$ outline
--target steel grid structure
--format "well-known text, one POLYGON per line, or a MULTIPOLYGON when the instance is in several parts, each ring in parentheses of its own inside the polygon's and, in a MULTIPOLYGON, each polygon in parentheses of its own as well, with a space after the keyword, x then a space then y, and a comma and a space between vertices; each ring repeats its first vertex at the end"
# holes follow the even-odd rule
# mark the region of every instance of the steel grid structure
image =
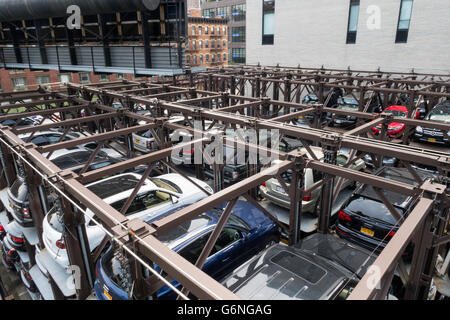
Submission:
MULTIPOLYGON (((2 108, 4 115, 0 117, 0 121, 39 114, 45 118, 58 112, 61 117, 53 124, 20 129, 0 127, 3 170, 2 186, 10 186, 15 177, 13 161, 17 156, 12 149, 26 159, 23 163, 31 193, 38 194, 39 189, 47 180, 36 178, 32 166, 43 174, 73 200, 92 211, 108 231, 147 261, 157 263, 167 274, 167 279, 175 279, 196 296, 205 299, 233 299, 238 298, 199 269, 212 248, 207 245, 194 266, 159 242, 156 237, 176 226, 224 202, 228 202, 224 217, 228 214, 240 195, 260 207, 269 217, 273 216, 255 200, 255 188, 273 176, 277 179, 291 197, 290 225, 279 224, 288 235, 290 244, 300 241, 301 201, 304 190, 302 174, 305 168, 312 168, 324 174, 318 232, 327 233, 331 207, 344 178, 415 197, 417 203, 413 212, 405 219, 390 211, 402 226, 374 263, 381 269, 381 287, 368 290, 365 276, 350 298, 359 299, 384 298, 403 250, 411 240, 415 243, 412 268, 406 283, 408 299, 423 298, 429 287, 437 254, 449 240, 444 231, 448 221, 449 198, 445 187, 450 169, 450 154, 443 152, 437 152, 376 139, 358 136, 376 123, 386 123, 387 119, 379 115, 347 111, 341 113, 355 116, 363 122, 370 121, 345 134, 317 128, 303 128, 286 122, 305 112, 327 109, 322 105, 307 105, 276 99, 244 96, 242 81, 253 78, 240 68, 241 76, 229 75, 241 82, 240 92, 227 92, 226 83, 220 92, 211 90, 214 79, 227 79, 226 69, 221 69, 221 74, 209 73, 200 81, 193 76, 171 78, 169 85, 127 81, 97 85, 84 86, 68 84, 67 93, 55 91, 43 91, 9 95, 1 99, 14 102, 30 97, 35 104, 14 104, 14 108, 23 106, 27 111, 11 114, 10 104, 2 108), (294 151, 285 153, 234 139, 224 138, 224 144, 276 153, 282 161, 278 164, 259 170, 253 165, 248 165, 248 178, 225 188, 223 180, 223 166, 214 166, 215 193, 158 221, 148 224, 138 220, 130 220, 89 191, 83 184, 143 164, 153 167, 158 160, 165 164, 165 169, 179 172, 170 159, 171 153, 194 145, 200 153, 212 137, 205 132, 215 124, 259 130, 279 130, 281 134, 294 137, 302 141, 307 152, 294 151), (69 170, 63 171, 47 159, 46 153, 96 140, 100 146, 120 136, 127 136, 122 145, 130 159, 125 161, 93 171, 77 174, 69 170), (366 153, 382 156, 396 157, 417 178, 417 187, 368 174, 352 170, 347 167, 366 153), (81 125, 90 134, 85 137, 41 147, 22 141, 17 134, 59 127, 66 129, 81 125), (159 150, 139 156, 131 149, 130 134, 145 129, 153 130, 159 150), (437 167, 440 173, 439 181, 422 181, 411 166, 411 162, 437 167), (201 137, 175 146, 168 138, 170 129, 184 129, 201 137), (336 153, 342 146, 353 150, 347 164, 343 167, 335 165, 336 153), (325 162, 319 161, 311 151, 310 144, 320 144, 326 154, 325 162), (172 114, 183 114, 188 125, 173 124, 166 121, 172 114), (280 175, 287 170, 293 170, 292 184, 288 188, 280 175), (150 115, 137 114, 136 104, 144 105, 150 115), (123 107, 117 110, 109 105, 119 100, 123 107), (206 90, 196 89, 194 85, 206 85, 206 90), (201 120, 201 128, 194 126, 194 120, 201 120), (86 109, 86 117, 80 117, 80 109, 86 109), (283 115, 273 112, 274 108, 285 111, 283 115), (35 110, 43 104, 47 106, 43 110, 35 110), (135 124, 140 120, 147 124, 135 124), (111 118, 117 123, 112 126, 111 118)), ((75 239, 66 239, 71 264, 80 266, 83 271, 81 289, 76 291, 79 299, 87 297, 92 284, 88 281, 93 269, 92 261, 96 260, 102 249, 94 251, 87 260, 83 258, 89 245, 82 233, 77 233, 78 227, 84 228, 82 215, 74 213, 69 204, 63 201, 65 226, 71 233, 80 235, 75 239)), ((154 294, 162 285, 161 279, 154 276, 145 279, 138 262, 130 256, 136 297, 141 298, 154 294)), ((44 216, 40 197, 30 198, 37 227, 44 216)), ((410 125, 431 125, 426 121, 398 118, 392 119, 410 125)), ((210 244, 224 225, 222 220, 208 242, 210 244)), ((202 175, 201 164, 195 164, 197 177, 202 175)), ((438 128, 450 131, 450 125, 434 124, 438 128)), ((446 93, 431 93, 433 95, 446 97, 446 93)), ((384 199, 387 208, 393 207, 384 199)), ((272 78, 266 82, 277 83, 272 78)), ((149 168, 143 176, 148 176, 149 168)))

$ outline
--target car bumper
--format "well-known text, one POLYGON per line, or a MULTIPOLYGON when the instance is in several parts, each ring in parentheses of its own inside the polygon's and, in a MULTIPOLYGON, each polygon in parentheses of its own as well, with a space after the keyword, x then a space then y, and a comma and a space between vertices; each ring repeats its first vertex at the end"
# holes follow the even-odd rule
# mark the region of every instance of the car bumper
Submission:
POLYGON ((373 252, 374 251, 377 255, 384 249, 387 244, 386 242, 381 242, 377 240, 372 238, 366 237, 343 226, 337 222, 336 227, 336 232, 340 238, 347 240, 373 252))
POLYGON ((450 137, 446 136, 448 137, 442 136, 444 137, 435 136, 419 135, 416 133, 414 134, 414 138, 416 141, 425 142, 438 144, 445 145, 450 145, 450 137))

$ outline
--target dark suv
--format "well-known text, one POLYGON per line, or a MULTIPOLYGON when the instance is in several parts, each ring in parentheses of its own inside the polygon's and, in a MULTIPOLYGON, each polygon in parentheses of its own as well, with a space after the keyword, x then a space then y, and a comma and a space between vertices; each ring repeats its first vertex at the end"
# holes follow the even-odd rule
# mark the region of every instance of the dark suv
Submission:
MULTIPOLYGON (((414 140, 418 141, 422 141, 441 144, 450 145, 450 131, 446 131, 441 129, 429 128, 417 126, 414 135, 414 140)), ((424 120, 427 120, 433 122, 438 122, 446 124, 450 124, 450 100, 447 100, 435 106, 427 115, 424 120)))
POLYGON ((243 300, 345 300, 356 286, 376 257, 366 250, 334 236, 316 233, 306 238, 297 244, 290 247, 280 244, 276 244, 268 248, 236 269, 221 283, 243 300))
MULTIPOLYGON (((394 235, 399 228, 396 219, 385 205, 371 186, 363 184, 359 187, 347 201, 339 212, 336 224, 336 231, 339 236, 355 243, 372 251, 380 252, 394 235)), ((388 199, 400 216, 406 217, 414 207, 415 203, 413 197, 392 192, 387 190, 383 190, 384 195, 388 199)), ((419 185, 409 171, 405 168, 382 167, 374 175, 412 185, 419 185)), ((430 173, 425 171, 415 170, 423 180, 434 176, 430 173)), ((406 253, 409 253, 409 248, 406 253)))

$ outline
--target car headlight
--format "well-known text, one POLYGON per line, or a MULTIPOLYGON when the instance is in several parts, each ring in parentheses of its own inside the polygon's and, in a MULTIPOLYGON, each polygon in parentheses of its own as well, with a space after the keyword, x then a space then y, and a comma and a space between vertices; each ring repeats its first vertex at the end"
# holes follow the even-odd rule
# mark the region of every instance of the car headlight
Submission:
POLYGON ((423 128, 419 126, 417 127, 416 128, 416 132, 422 134, 423 134, 423 128))

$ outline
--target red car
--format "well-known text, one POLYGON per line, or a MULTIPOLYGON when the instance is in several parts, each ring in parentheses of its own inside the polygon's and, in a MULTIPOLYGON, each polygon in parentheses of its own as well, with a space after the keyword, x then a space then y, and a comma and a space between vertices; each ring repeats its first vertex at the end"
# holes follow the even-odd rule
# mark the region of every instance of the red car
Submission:
MULTIPOLYGON (((405 124, 396 122, 392 122, 388 124, 388 131, 387 133, 390 138, 400 137, 405 128, 405 124)), ((399 117, 406 118, 408 117, 408 111, 406 107, 404 106, 391 106, 387 108, 382 112, 385 113, 391 114, 395 117, 399 117)), ((373 133, 377 136, 380 132, 382 127, 381 123, 375 127, 372 128, 373 133)))

